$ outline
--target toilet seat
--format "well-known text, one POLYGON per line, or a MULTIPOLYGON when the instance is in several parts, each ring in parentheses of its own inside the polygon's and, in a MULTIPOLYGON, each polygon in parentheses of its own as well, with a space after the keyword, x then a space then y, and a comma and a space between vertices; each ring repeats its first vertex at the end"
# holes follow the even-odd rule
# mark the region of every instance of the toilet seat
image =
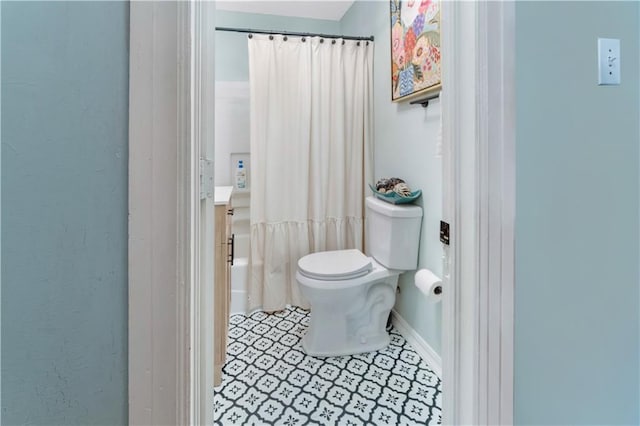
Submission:
POLYGON ((358 250, 353 249, 342 250, 319 252, 310 254, 303 257, 298 261, 298 269, 301 274, 309 278, 322 281, 333 281, 354 279, 368 274, 372 271, 373 267, 371 259, 358 250))

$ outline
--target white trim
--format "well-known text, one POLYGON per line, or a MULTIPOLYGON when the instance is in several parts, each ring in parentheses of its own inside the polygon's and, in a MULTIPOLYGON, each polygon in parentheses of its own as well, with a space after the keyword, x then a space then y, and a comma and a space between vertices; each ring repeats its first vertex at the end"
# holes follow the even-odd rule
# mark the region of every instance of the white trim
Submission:
MULTIPOLYGON (((213 425, 214 357, 214 290, 214 201, 210 196, 200 200, 200 182, 199 171, 192 174, 192 201, 196 212, 195 225, 192 229, 192 240, 197 243, 195 247, 195 269, 197 277, 192 284, 194 288, 192 303, 191 323, 194 337, 192 343, 192 386, 193 400, 191 406, 191 424, 200 425, 213 425)), ((214 2, 194 2, 192 8, 190 33, 193 49, 190 61, 192 72, 191 99, 192 115, 193 149, 190 160, 192 165, 197 168, 201 158, 214 159, 214 129, 215 85, 214 68, 215 8, 214 2)))
POLYGON ((513 326, 515 178, 514 139, 514 35, 514 2, 443 2, 442 47, 450 55, 443 55, 443 218, 451 224, 450 247, 445 247, 443 318, 443 424, 511 424, 513 420, 513 326))
POLYGON ((178 127, 176 152, 178 196, 177 217, 177 240, 178 250, 177 273, 178 284, 176 312, 178 325, 176 329, 177 353, 177 381, 176 412, 177 424, 190 424, 193 415, 191 404, 196 398, 193 386, 197 381, 193 379, 193 372, 198 366, 193 364, 192 351, 194 341, 192 333, 191 315, 193 308, 192 298, 197 290, 193 284, 198 278, 197 270, 199 259, 196 231, 198 224, 198 205, 192 189, 199 181, 199 163, 193 164, 192 157, 199 154, 198 146, 190 142, 195 135, 192 123, 192 94, 191 90, 192 80, 190 59, 191 55, 191 12, 192 6, 190 2, 178 2, 177 7, 177 115, 178 127))
POLYGON ((131 2, 130 8, 129 161, 129 425, 190 424, 190 336, 191 288, 194 277, 194 244, 193 175, 199 169, 191 164, 190 70, 189 3, 171 2, 131 2))
POLYGON ((478 412, 478 424, 513 424, 513 352, 514 276, 515 173, 515 4, 511 2, 480 2, 478 6, 477 56, 478 118, 478 149, 479 239, 480 245, 478 249, 479 269, 478 333, 479 357, 478 361, 479 387, 477 396, 478 412))
POLYGON ((129 425, 173 424, 177 421, 175 408, 176 370, 176 347, 175 334, 162 331, 176 329, 176 249, 177 211, 176 164, 175 160, 177 125, 175 58, 176 52, 175 32, 168 31, 175 22, 175 6, 170 3, 154 3, 132 2, 130 6, 130 93, 129 118, 129 337, 129 425))
POLYGON ((397 330, 429 366, 434 373, 441 377, 442 371, 442 359, 438 354, 418 332, 410 326, 410 324, 396 311, 392 309, 392 323, 397 330))
POLYGON ((475 424, 474 401, 476 389, 475 366, 476 349, 474 342, 475 337, 476 299, 475 287, 470 285, 461 286, 461 282, 474 283, 476 274, 475 253, 476 244, 475 157, 475 54, 476 22, 474 2, 442 2, 442 50, 451 54, 443 55, 442 69, 443 73, 442 111, 443 129, 443 219, 450 223, 450 246, 444 247, 443 284, 444 291, 443 304, 442 358, 443 362, 443 425, 475 424))

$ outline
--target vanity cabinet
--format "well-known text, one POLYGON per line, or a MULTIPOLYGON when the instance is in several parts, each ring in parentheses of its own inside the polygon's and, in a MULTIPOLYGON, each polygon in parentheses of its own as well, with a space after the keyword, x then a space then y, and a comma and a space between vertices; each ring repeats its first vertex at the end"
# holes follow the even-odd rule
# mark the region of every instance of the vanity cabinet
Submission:
POLYGON ((233 263, 234 249, 234 237, 231 231, 233 210, 231 206, 231 187, 217 187, 215 198, 215 249, 214 301, 215 305, 214 318, 214 386, 220 386, 222 379, 222 371, 226 358, 226 351, 229 326, 229 313, 231 289, 230 287, 231 267, 233 263))

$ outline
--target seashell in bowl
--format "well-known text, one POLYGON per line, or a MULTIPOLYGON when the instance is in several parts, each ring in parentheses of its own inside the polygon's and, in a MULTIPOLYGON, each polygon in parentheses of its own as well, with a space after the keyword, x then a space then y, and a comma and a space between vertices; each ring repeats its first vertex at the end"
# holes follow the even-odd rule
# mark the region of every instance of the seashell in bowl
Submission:
POLYGON ((402 183, 398 183, 393 187, 393 191, 397 194, 402 197, 408 197, 411 195, 411 191, 407 184, 403 182, 402 183))
POLYGON ((376 190, 380 192, 383 187, 386 191, 384 192, 392 191, 395 186, 396 185, 400 183, 404 183, 404 180, 401 179, 396 177, 391 177, 393 178, 380 178, 376 184, 376 190))

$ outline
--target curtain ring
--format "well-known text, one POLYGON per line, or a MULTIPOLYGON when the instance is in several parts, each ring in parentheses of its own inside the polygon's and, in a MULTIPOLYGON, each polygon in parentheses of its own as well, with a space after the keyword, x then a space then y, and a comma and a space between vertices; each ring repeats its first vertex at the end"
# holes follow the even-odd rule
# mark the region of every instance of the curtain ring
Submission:
POLYGON ((335 45, 336 41, 335 39, 333 40, 332 41, 332 45, 335 45))
POLYGON ((270 35, 269 38, 271 40, 275 39, 274 38, 273 35, 270 35))
POLYGON ((357 46, 361 46, 359 45, 361 44, 359 40, 357 43, 357 46))
POLYGON ((284 41, 287 41, 288 39, 287 35, 286 37, 285 35, 283 38, 284 41))
POLYGON ((304 37, 302 37, 301 41, 304 42, 306 41, 306 38, 304 37))
POLYGON ((253 35, 254 34, 248 34, 248 38, 251 39, 252 39, 253 35))
POLYGON ((369 41, 367 41, 366 43, 367 47, 369 45, 369 41))
POLYGON ((346 44, 345 43, 345 40, 342 40, 342 45, 346 44))
POLYGON ((324 43, 324 39, 321 38, 320 41, 320 43, 324 43))

